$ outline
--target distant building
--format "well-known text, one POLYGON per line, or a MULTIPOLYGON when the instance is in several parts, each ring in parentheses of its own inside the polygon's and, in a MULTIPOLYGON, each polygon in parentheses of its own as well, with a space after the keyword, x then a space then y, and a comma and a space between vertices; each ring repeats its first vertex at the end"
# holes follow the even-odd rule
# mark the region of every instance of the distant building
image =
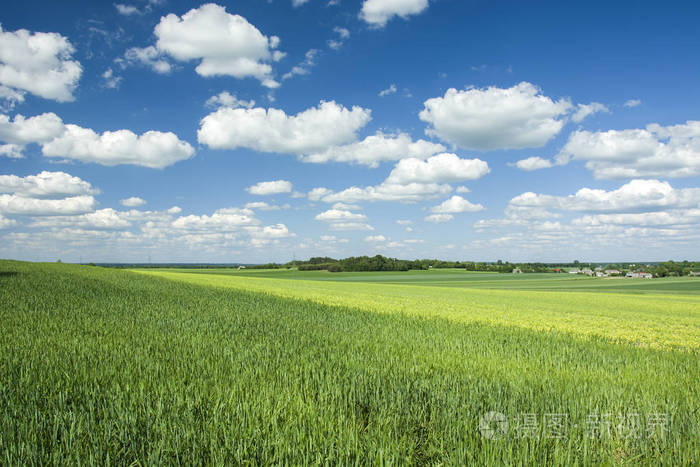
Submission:
POLYGON ((607 269, 606 271, 605 269, 605 273, 609 275, 622 275, 622 271, 615 269, 607 269))
POLYGON ((581 271, 578 269, 571 269, 567 272, 569 272, 569 274, 579 274, 581 271))
POLYGON ((238 267, 239 270, 246 269, 246 268, 247 267, 242 265, 238 267))
POLYGON ((586 268, 581 270, 581 274, 586 274, 584 275, 592 276, 594 275, 594 271, 589 268, 586 268))
POLYGON ((514 269, 513 269, 512 273, 515 274, 522 274, 522 270, 520 268, 516 268, 514 269))
POLYGON ((605 273, 601 271, 596 271, 595 274, 596 277, 608 277, 608 274, 605 273))
POLYGON ((700 276, 700 271, 691 271, 689 274, 689 276, 692 276, 696 277, 700 276))
POLYGON ((631 278, 642 278, 649 279, 653 278, 653 274, 646 272, 630 272, 626 274, 626 277, 631 278))

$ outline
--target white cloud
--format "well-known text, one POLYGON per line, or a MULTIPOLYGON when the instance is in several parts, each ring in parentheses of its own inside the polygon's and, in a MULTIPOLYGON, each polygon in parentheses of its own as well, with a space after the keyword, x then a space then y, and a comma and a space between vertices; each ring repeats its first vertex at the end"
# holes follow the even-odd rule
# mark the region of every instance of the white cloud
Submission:
POLYGON ((5 144, 0 146, 0 156, 4 156, 10 158, 19 159, 24 157, 23 151, 24 147, 19 145, 13 144, 5 144))
POLYGON ((277 180, 275 181, 260 182, 252 186, 245 188, 249 193, 255 195, 270 195, 287 193, 291 193, 292 189, 292 183, 288 181, 284 180, 277 180))
POLYGON ((352 162, 376 168, 381 161, 392 161, 407 158, 419 158, 423 159, 445 150, 445 146, 424 140, 413 141, 409 135, 402 133, 394 135, 379 132, 374 135, 368 136, 363 140, 340 146, 332 146, 323 151, 300 156, 301 160, 305 162, 321 163, 330 162, 352 162))
POLYGON ((431 157, 424 161, 416 158, 404 159, 399 161, 384 183, 393 184, 429 183, 446 182, 452 182, 478 179, 490 172, 488 164, 480 159, 460 159, 456 154, 442 153, 431 157))
POLYGON ((89 212, 94 210, 97 204, 93 196, 86 195, 70 197, 62 199, 40 199, 14 195, 2 194, 0 197, 0 212, 4 214, 28 216, 61 215, 71 215, 89 212))
POLYGON ((282 76, 282 80, 286 80, 291 78, 297 75, 306 75, 310 74, 310 69, 315 65, 315 61, 316 57, 320 51, 317 49, 309 49, 305 54, 304 60, 297 65, 293 67, 290 71, 286 73, 282 76))
POLYGON ((373 27, 384 27, 389 20, 396 16, 406 19, 410 16, 419 14, 428 8, 429 3, 428 0, 364 0, 359 17, 373 27))
POLYGON ((19 156, 24 145, 35 143, 41 145, 44 156, 79 160, 85 162, 92 162, 110 166, 121 164, 132 164, 155 168, 162 168, 193 156, 194 150, 190 144, 179 139, 175 134, 168 132, 149 131, 141 135, 137 135, 128 130, 107 131, 100 135, 89 129, 70 124, 66 124, 54 113, 47 113, 28 118, 17 114, 12 121, 5 115, 0 115, 0 141, 16 145, 8 149, 14 152, 15 157, 19 156))
POLYGON ((463 148, 481 150, 506 149, 518 149, 542 146, 559 133, 566 120, 564 116, 571 110, 571 103, 564 99, 556 101, 542 94, 536 86, 530 83, 523 82, 510 88, 505 89, 494 87, 482 89, 476 88, 459 91, 453 88, 449 89, 443 97, 428 99, 419 115, 420 119, 432 125, 426 133, 463 148))
POLYGON ((153 46, 149 46, 145 47, 132 47, 125 52, 123 61, 119 58, 118 63, 138 64, 146 66, 150 68, 154 71, 160 74, 167 74, 171 72, 173 68, 171 64, 166 60, 162 52, 153 46))
POLYGON ((107 68, 102 75, 104 81, 103 86, 109 89, 117 89, 119 86, 123 78, 120 76, 116 76, 112 68, 107 68))
POLYGON ((211 216, 205 215, 191 215, 179 217, 172 222, 172 226, 177 229, 192 231, 221 232, 234 232, 243 230, 243 227, 259 225, 260 221, 254 217, 252 211, 244 209, 228 208, 215 211, 211 216))
POLYGON ((139 136, 128 130, 109 131, 99 134, 90 129, 68 124, 63 134, 47 143, 43 144, 42 149, 43 154, 48 157, 60 157, 111 166, 122 164, 130 164, 160 169, 173 164, 179 161, 188 159, 194 155, 194 150, 190 144, 181 140, 174 134, 170 132, 149 131, 139 136))
POLYGON ((75 50, 67 38, 57 33, 31 32, 21 29, 14 32, 4 31, 0 25, 0 85, 15 91, 13 100, 22 100, 16 96, 28 92, 44 98, 61 102, 66 102, 75 100, 73 94, 82 73, 82 68, 79 62, 71 58, 75 50))
POLYGON ((354 213, 350 211, 341 209, 330 209, 315 216, 316 220, 328 223, 331 230, 339 231, 358 230, 374 230, 373 227, 366 223, 367 218, 364 214, 358 213, 354 213))
POLYGON ((338 39, 332 39, 327 41, 328 46, 332 49, 337 50, 341 48, 344 43, 350 36, 350 32, 348 29, 341 27, 337 26, 332 29, 338 35, 338 39))
POLYGON ((383 183, 375 186, 360 187, 354 186, 338 192, 325 195, 322 200, 329 203, 342 202, 349 203, 367 201, 384 201, 415 202, 447 194, 451 191, 451 187, 445 184, 427 183, 413 183, 402 185, 383 183))
POLYGON ((291 208, 289 204, 281 205, 272 205, 268 203, 264 202, 250 202, 245 205, 246 209, 266 211, 271 211, 285 209, 291 208))
POLYGON ((455 191, 458 193, 463 193, 461 194, 469 193, 472 191, 467 187, 463 186, 458 186, 455 191))
POLYGON ((110 208, 107 208, 75 216, 49 217, 34 220, 30 227, 37 228, 41 227, 56 228, 65 227, 86 229, 107 230, 122 230, 131 226, 128 213, 120 212, 110 208))
POLYGON ((311 189, 307 195, 307 196, 310 201, 318 201, 322 199, 323 197, 328 195, 332 193, 332 190, 329 189, 324 187, 318 187, 318 188, 311 189))
POLYGON ((454 219, 454 216, 450 214, 433 214, 424 218, 425 222, 438 223, 442 223, 449 222, 450 220, 454 219))
POLYGON ((641 100, 637 99, 630 99, 624 103, 624 106, 628 108, 632 108, 641 105, 641 100))
POLYGON ((664 127, 657 124, 648 125, 645 129, 612 130, 601 132, 576 131, 571 134, 568 141, 556 158, 558 164, 565 164, 572 160, 586 160, 586 167, 593 172, 596 178, 681 177, 697 176, 700 172, 700 121, 689 121, 684 124, 664 127))
POLYGON ((372 226, 362 222, 336 222, 329 225, 330 230, 337 231, 371 231, 375 229, 372 226))
POLYGON ((700 188, 674 189, 669 183, 656 180, 645 180, 639 179, 628 182, 616 190, 609 191, 598 189, 582 188, 572 195, 564 196, 545 195, 528 192, 515 197, 509 203, 514 206, 548 208, 572 211, 595 212, 648 212, 665 210, 671 208, 696 208, 700 203, 700 188))
POLYGON ((552 161, 542 158, 538 156, 533 156, 528 158, 517 161, 514 165, 521 170, 530 171, 538 170, 552 167, 553 165, 552 161))
POLYGON ((120 4, 116 4, 114 5, 117 10, 119 14, 126 16, 134 15, 138 15, 142 14, 141 10, 140 10, 136 7, 132 5, 120 4))
POLYGON ((397 220, 396 223, 400 225, 410 225, 414 222, 410 220, 397 220))
POLYGON ((368 236, 364 238, 365 242, 382 242, 386 241, 386 238, 382 235, 376 235, 372 236, 368 236))
POLYGON ((275 36, 265 36, 242 16, 229 14, 224 7, 210 3, 191 10, 181 17, 172 14, 162 17, 154 32, 157 39, 156 48, 182 62, 194 60, 200 61, 195 70, 198 74, 205 77, 226 75, 238 78, 253 77, 261 81, 263 85, 272 88, 277 87, 278 83, 273 78, 271 62, 278 60, 284 55, 275 51, 281 41, 275 36))
POLYGON ((348 109, 332 101, 322 102, 318 106, 310 108, 290 117, 282 110, 271 108, 267 110, 261 108, 243 109, 221 108, 202 119, 198 133, 198 141, 214 149, 233 149, 244 147, 263 152, 305 154, 326 151, 329 147, 351 142, 356 138, 356 131, 366 125, 371 118, 371 111, 357 106, 348 109))
POLYGON ((16 221, 12 219, 8 219, 0 215, 0 229, 5 229, 16 225, 17 223, 16 221))
POLYGON ((292 0, 292 6, 296 8, 297 7, 301 6, 307 3, 310 0, 292 0))
POLYGON ((343 222, 364 220, 368 219, 366 215, 359 213, 354 213, 350 211, 346 210, 336 209, 330 209, 319 214, 315 216, 316 220, 327 222, 343 222))
POLYGON ((130 197, 128 198, 122 199, 119 201, 122 206, 129 207, 138 207, 146 204, 145 200, 139 197, 130 197))
POLYGON ((0 193, 10 193, 21 197, 40 198, 55 198, 84 195, 91 195, 100 192, 93 188, 90 183, 79 178, 63 172, 52 172, 44 171, 36 175, 31 175, 24 177, 19 177, 15 175, 0 175, 0 193))
POLYGON ((360 210, 363 208, 359 205, 353 204, 348 204, 340 202, 333 204, 332 208, 334 209, 345 210, 360 210))
POLYGON ((380 91, 378 95, 380 97, 385 97, 385 96, 393 94, 397 92, 397 88, 395 84, 392 83, 389 87, 385 89, 380 91))
POLYGON ((439 205, 432 207, 430 212, 448 214, 471 212, 476 212, 484 210, 484 207, 480 204, 474 204, 460 196, 455 195, 450 198, 439 205))
POLYGON ((248 108, 252 108, 255 104, 255 100, 248 100, 248 101, 239 99, 234 95, 229 93, 228 91, 224 91, 220 93, 211 97, 206 101, 205 105, 209 107, 213 107, 218 108, 218 107, 241 108, 239 107, 248 108))
POLYGON ((0 141, 21 146, 32 143, 45 143, 62 134, 65 129, 63 122, 55 113, 45 113, 32 117, 26 118, 22 115, 16 114, 12 120, 6 115, 0 115, 0 141))
POLYGON ((597 102, 593 102, 589 104, 578 104, 576 112, 574 112, 570 119, 576 123, 580 123, 587 117, 596 113, 602 112, 606 113, 610 113, 608 107, 603 104, 597 102))

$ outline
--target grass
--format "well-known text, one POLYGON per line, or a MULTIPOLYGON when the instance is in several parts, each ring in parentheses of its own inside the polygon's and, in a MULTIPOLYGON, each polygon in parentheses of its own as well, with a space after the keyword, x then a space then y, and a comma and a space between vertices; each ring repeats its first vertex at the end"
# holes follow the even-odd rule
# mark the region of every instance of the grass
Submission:
MULTIPOLYGON (((256 289, 250 278, 184 274, 177 281, 145 274, 59 264, 32 264, 1 261, 0 276, 0 463, 11 464, 325 464, 563 465, 636 464, 691 465, 698 462, 700 423, 698 416, 700 357, 696 346, 662 350, 556 330, 541 331, 519 326, 442 318, 437 313, 377 312, 359 306, 331 305, 318 299, 294 298, 256 289), (511 428, 501 439, 486 439, 479 428, 479 420, 489 411, 503 412, 513 426, 531 413, 538 420, 529 436, 511 428), (597 415, 617 420, 640 420, 638 429, 588 436, 597 415), (545 421, 546 414, 566 414, 567 435, 559 439, 545 421), (216 277, 236 286, 206 285, 216 277), (670 417, 664 429, 657 424, 659 414, 670 417)), ((259 279, 277 287, 281 281, 259 279)), ((412 286, 419 297, 424 289, 412 286)), ((696 314, 689 323, 698 326, 696 314)), ((524 301, 523 308, 537 303, 524 301)))
MULTIPOLYGON (((345 280, 346 276, 340 276, 338 280, 298 280, 277 279, 285 272, 242 274, 225 270, 210 274, 202 271, 193 273, 189 270, 144 270, 139 272, 186 283, 263 292, 289 298, 303 298, 329 305, 348 306, 368 311, 387 313, 399 312, 422 317, 437 317, 463 323, 475 322, 520 327, 539 331, 558 330, 581 336, 597 336, 624 341, 640 346, 659 348, 700 348, 700 295, 689 293, 630 294, 617 292, 597 293, 573 291, 562 288, 556 291, 519 289, 508 286, 498 288, 499 284, 530 282, 530 279, 515 279, 514 275, 461 273, 460 276, 477 277, 479 283, 474 289, 465 285, 448 288, 431 284, 432 272, 415 272, 407 276, 415 279, 424 276, 428 286, 377 280, 378 278, 399 277, 401 273, 350 273, 352 281, 345 280), (480 284, 492 280, 489 288, 480 284), (359 282, 366 277, 370 282, 359 282)), ((535 279, 534 281, 578 283, 581 279, 535 279)), ((311 272, 303 276, 324 278, 336 275, 323 272, 311 272)), ((630 279, 630 282, 654 287, 653 281, 630 279)), ((469 278, 464 282, 472 285, 469 278)))

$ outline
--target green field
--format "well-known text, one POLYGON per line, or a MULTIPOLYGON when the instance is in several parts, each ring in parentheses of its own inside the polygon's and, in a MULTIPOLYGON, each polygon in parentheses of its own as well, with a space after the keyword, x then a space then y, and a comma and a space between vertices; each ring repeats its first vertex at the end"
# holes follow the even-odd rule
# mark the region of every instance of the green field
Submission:
POLYGON ((397 273, 349 273, 207 270, 157 270, 123 271, 84 266, 0 261, 0 462, 4 464, 267 464, 572 465, 695 465, 700 457, 700 282, 685 278, 662 280, 604 280, 548 275, 506 275, 440 271, 397 273), (490 411, 501 413, 509 425, 488 423, 490 411))

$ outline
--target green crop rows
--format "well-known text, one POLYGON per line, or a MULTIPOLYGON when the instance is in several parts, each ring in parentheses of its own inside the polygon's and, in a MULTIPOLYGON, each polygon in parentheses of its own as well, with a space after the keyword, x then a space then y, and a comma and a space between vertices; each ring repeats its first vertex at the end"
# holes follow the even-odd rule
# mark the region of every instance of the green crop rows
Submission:
POLYGON ((170 272, 147 274, 59 264, 32 264, 1 261, 0 276, 0 464, 285 464, 558 465, 641 464, 694 465, 700 459, 698 300, 693 294, 651 295, 539 292, 354 283, 299 281, 170 272), (501 413, 509 424, 480 425, 491 411, 501 413), (596 320, 603 324, 599 333, 571 331, 596 320), (623 327, 629 320, 639 342, 625 332, 615 334, 613 325, 623 327), (616 301, 621 318, 603 304, 616 301), (435 301, 444 292, 445 317, 435 301), (553 302, 558 295, 563 315, 557 317, 553 302), (512 308, 513 322, 501 316, 506 306, 512 308), (487 320, 488 309, 500 317, 487 320))

